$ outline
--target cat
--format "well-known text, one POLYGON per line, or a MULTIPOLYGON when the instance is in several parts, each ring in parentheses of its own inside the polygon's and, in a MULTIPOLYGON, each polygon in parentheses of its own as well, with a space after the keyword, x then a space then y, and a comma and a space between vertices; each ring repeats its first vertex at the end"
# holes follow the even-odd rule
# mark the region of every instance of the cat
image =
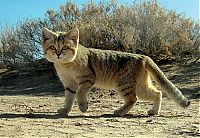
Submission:
POLYGON ((139 98, 145 100, 152 101, 153 105, 151 109, 146 112, 150 115, 155 115, 159 113, 161 107, 162 97, 162 93, 153 86, 150 76, 152 76, 162 91, 172 98, 177 104, 184 108, 188 107, 190 105, 190 101, 185 97, 183 95, 180 90, 176 87, 168 80, 164 74, 154 62, 150 57, 144 55, 128 53, 116 51, 95 49, 91 48, 87 48, 79 44, 79 29, 75 28, 67 32, 53 32, 46 28, 42 28, 41 41, 45 57, 49 62, 53 62, 58 75, 65 89, 65 107, 58 109, 57 113, 64 115, 68 115, 72 108, 74 102, 76 98, 80 111, 86 112, 88 108, 87 92, 94 86, 109 89, 115 90, 121 96, 125 103, 118 109, 114 111, 114 116, 124 116, 136 103, 139 98))

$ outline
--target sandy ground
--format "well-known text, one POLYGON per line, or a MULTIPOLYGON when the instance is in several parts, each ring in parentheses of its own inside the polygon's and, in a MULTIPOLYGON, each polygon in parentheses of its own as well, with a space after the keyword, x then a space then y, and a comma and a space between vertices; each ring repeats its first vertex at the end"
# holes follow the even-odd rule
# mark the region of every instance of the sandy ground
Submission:
POLYGON ((94 100, 90 101, 88 112, 83 114, 78 110, 76 102, 73 109, 68 117, 62 117, 56 114, 56 110, 63 104, 64 98, 62 97, 57 97, 45 96, 41 97, 19 96, 0 96, 0 137, 145 137, 168 137, 172 138, 183 137, 187 138, 190 137, 200 137, 199 128, 199 105, 200 107, 199 100, 192 100, 192 104, 188 109, 184 110, 176 105, 170 100, 165 98, 163 104, 160 116, 147 116, 146 111, 150 107, 150 103, 146 102, 138 102, 136 106, 124 117, 113 117, 112 112, 116 108, 122 103, 115 99, 102 99, 98 101, 94 100))
POLYGON ((199 65, 197 66, 187 66, 183 68, 175 66, 164 66, 162 68, 167 75, 181 90, 187 97, 191 99, 191 106, 186 109, 181 108, 168 98, 164 96, 160 115, 156 116, 147 116, 146 112, 153 104, 149 102, 138 101, 136 105, 128 114, 123 117, 113 117, 112 112, 122 104, 121 100, 111 91, 106 92, 101 90, 91 91, 89 95, 89 108, 87 113, 81 113, 78 109, 77 105, 75 102, 73 109, 68 116, 59 116, 55 111, 64 104, 64 98, 62 93, 51 93, 51 91, 59 89, 53 89, 53 84, 56 82, 49 79, 49 85, 44 85, 41 80, 46 80, 44 76, 36 77, 33 74, 32 77, 23 74, 19 75, 14 74, 9 77, 4 76, 0 78, 0 137, 81 137, 87 137, 91 138, 95 137, 121 137, 126 138, 130 137, 155 138, 153 137, 162 138, 177 138, 181 137, 185 138, 196 137, 200 137, 200 105, 199 94, 200 96, 199 87, 199 65), (49 89, 40 89, 45 87, 49 89))

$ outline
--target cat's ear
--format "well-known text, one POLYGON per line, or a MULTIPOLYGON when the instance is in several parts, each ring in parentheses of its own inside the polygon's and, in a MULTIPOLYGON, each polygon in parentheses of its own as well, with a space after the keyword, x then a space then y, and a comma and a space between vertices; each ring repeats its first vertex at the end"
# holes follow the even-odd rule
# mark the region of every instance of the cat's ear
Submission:
POLYGON ((52 37, 53 34, 54 36, 54 33, 48 29, 44 27, 42 30, 41 36, 42 42, 44 42, 48 40, 52 37))
POLYGON ((68 38, 72 40, 77 43, 78 43, 79 39, 79 29, 77 27, 73 29, 68 33, 68 38))

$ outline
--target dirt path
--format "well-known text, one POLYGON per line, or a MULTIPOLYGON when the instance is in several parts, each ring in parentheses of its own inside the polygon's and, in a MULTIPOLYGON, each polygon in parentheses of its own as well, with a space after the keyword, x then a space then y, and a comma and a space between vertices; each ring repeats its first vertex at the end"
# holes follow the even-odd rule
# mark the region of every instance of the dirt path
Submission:
POLYGON ((112 112, 122 104, 122 103, 112 91, 104 91, 96 89, 90 92, 89 97, 89 108, 87 113, 82 113, 78 110, 76 102, 72 111, 68 117, 61 117, 57 115, 56 110, 64 105, 63 89, 62 85, 56 76, 48 71, 39 72, 39 74, 27 72, 11 71, 0 70, 0 137, 62 137, 87 137, 91 138, 104 137, 110 138, 111 137, 139 137, 148 138, 153 137, 162 138, 177 138, 181 137, 185 138, 196 137, 200 137, 200 76, 199 71, 200 67, 200 63, 184 66, 170 65, 166 65, 161 67, 167 76, 188 98, 192 100, 191 106, 187 109, 183 109, 167 98, 164 98, 161 110, 161 115, 152 117, 147 116, 146 112, 151 105, 151 103, 139 101, 135 107, 124 117, 113 117, 112 112))
POLYGON ((56 114, 56 110, 63 104, 64 98, 62 97, 56 97, 48 96, 42 97, 20 96, 0 96, 0 137, 96 137, 134 137, 142 137, 146 138, 153 137, 163 138, 168 137, 172 138, 183 137, 187 138, 192 137, 200 137, 199 129, 200 121, 199 110, 200 104, 199 100, 192 100, 191 106, 185 110, 174 104, 171 100, 164 98, 160 116, 150 117, 146 115, 146 110, 150 107, 150 103, 146 102, 138 102, 136 106, 124 117, 113 117, 112 114, 113 110, 123 104, 117 100, 119 99, 107 98, 99 100, 92 98, 90 100, 88 112, 83 114, 78 110, 76 102, 73 109, 69 117, 61 117, 56 114))

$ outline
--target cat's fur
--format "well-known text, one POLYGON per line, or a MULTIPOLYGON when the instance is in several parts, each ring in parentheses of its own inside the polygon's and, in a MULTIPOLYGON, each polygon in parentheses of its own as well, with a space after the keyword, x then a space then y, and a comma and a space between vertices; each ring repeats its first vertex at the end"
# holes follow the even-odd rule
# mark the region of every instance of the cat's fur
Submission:
POLYGON ((190 103, 182 94, 180 90, 173 85, 166 77, 156 64, 147 56, 136 54, 120 52, 108 50, 101 50, 97 49, 87 48, 79 44, 79 31, 77 27, 68 32, 53 32, 47 29, 48 28, 43 28, 42 33, 42 44, 44 51, 45 56, 47 60, 54 63, 57 73, 64 86, 65 90, 65 106, 57 111, 60 114, 68 114, 71 109, 76 97, 78 104, 79 108, 82 112, 86 112, 88 108, 87 94, 90 89, 94 86, 101 87, 114 90, 122 97, 124 101, 124 105, 118 109, 114 111, 114 115, 118 116, 122 116, 128 112, 136 103, 138 98, 149 101, 153 101, 153 107, 147 113, 153 115, 159 113, 161 105, 162 97, 162 93, 153 86, 151 80, 150 75, 152 76, 161 89, 177 103, 183 107, 188 107, 190 103))

